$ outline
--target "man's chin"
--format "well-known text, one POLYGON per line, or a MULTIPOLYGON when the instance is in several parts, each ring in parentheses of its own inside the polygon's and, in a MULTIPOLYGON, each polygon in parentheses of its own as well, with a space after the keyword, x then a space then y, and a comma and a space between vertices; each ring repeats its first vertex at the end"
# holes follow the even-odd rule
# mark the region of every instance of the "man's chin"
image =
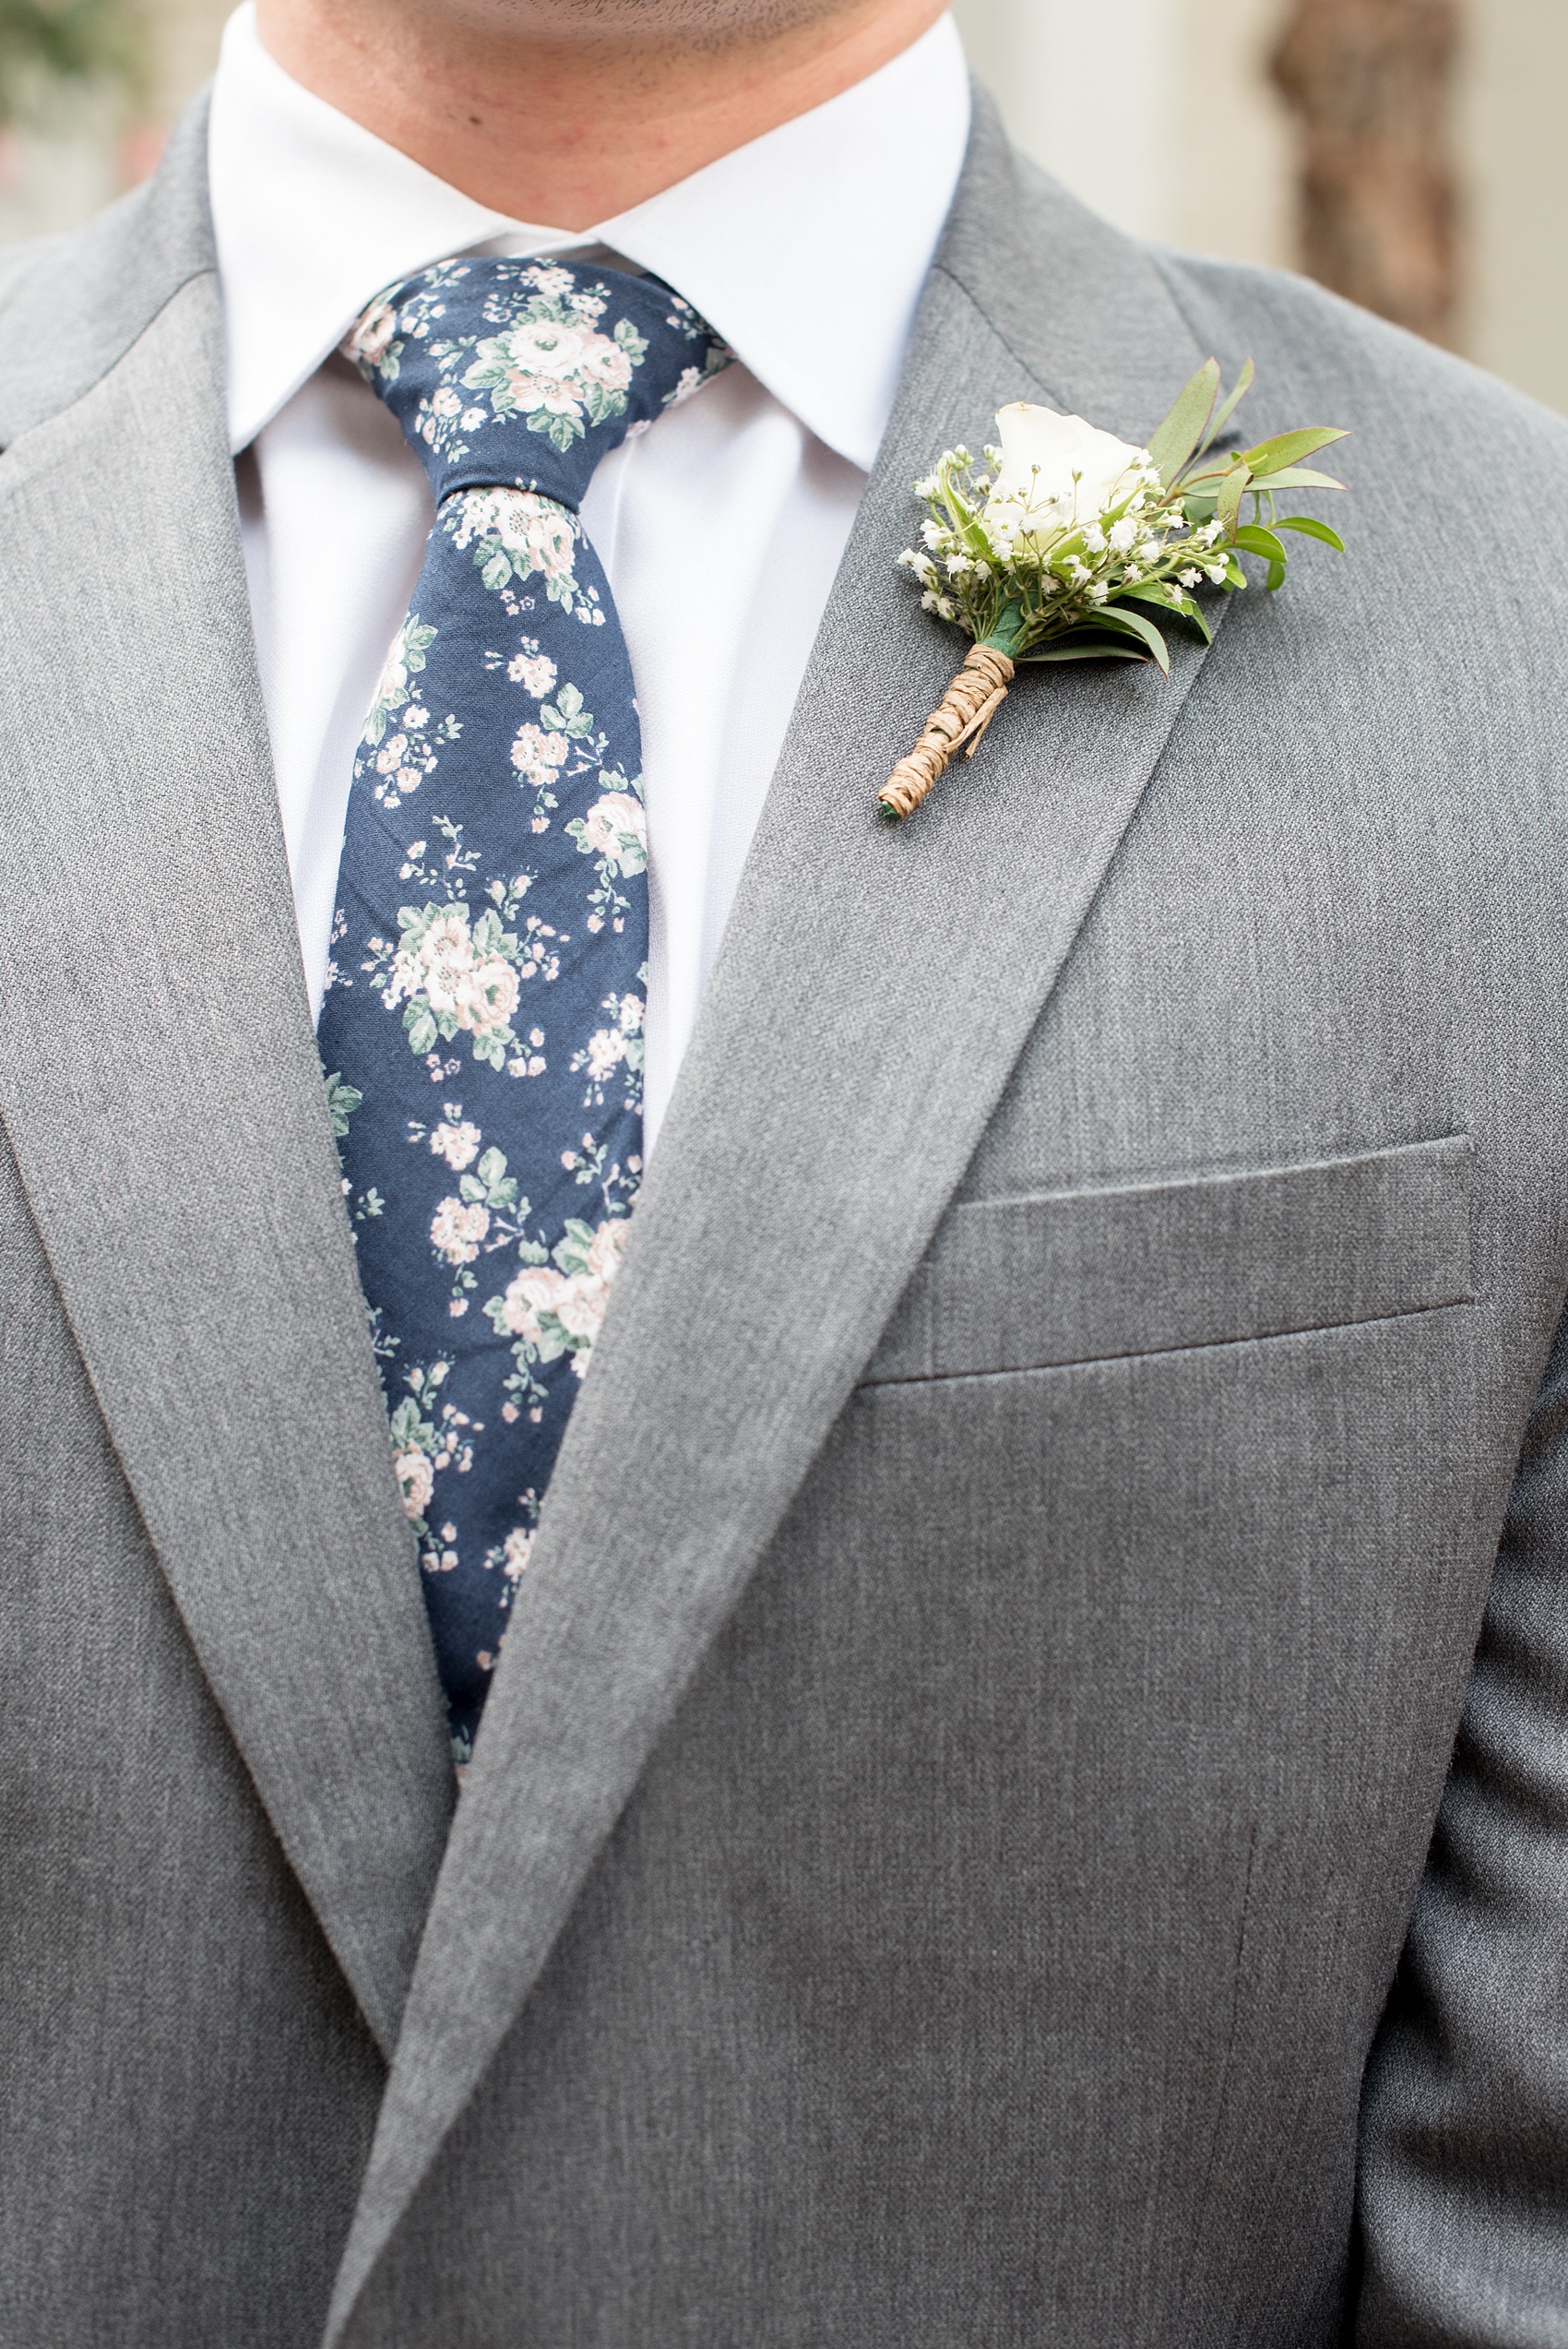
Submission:
POLYGON ((473 20, 488 18, 508 33, 590 40, 653 35, 703 47, 770 39, 798 27, 839 18, 849 19, 870 13, 865 0, 460 0, 457 12, 473 20))

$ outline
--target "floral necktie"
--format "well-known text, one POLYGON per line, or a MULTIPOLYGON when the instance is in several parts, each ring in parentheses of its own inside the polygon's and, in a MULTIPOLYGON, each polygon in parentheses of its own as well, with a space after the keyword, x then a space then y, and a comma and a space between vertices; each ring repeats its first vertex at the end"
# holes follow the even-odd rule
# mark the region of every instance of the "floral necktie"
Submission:
POLYGON ((343 349, 395 415, 432 481, 437 513, 411 602, 385 667, 355 762, 319 1040, 405 1507, 420 1541, 424 1589, 458 1762, 467 1759, 551 1470, 604 1311, 641 1174, 643 1025, 647 946, 647 855, 638 718, 626 648, 603 572, 576 516, 599 459, 701 385, 731 356, 691 307, 658 280, 510 258, 442 261, 388 291, 359 320, 343 349))

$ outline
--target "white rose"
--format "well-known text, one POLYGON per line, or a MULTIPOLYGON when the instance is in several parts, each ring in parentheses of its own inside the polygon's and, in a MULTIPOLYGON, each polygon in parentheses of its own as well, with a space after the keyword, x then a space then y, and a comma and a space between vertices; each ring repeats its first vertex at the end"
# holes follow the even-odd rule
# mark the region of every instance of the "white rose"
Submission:
POLYGON ((1016 538, 1023 535, 1038 542, 1078 522, 1091 522, 1132 494, 1137 486, 1144 451, 1088 424, 1075 415, 1064 415, 1043 406, 1015 401, 996 414, 1003 459, 982 516, 989 531, 998 528, 1016 538))

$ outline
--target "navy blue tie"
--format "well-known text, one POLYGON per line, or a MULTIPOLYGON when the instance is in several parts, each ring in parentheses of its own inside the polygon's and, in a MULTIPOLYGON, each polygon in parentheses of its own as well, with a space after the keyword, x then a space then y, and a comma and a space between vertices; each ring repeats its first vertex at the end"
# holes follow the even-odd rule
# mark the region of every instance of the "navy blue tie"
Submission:
POLYGON ((707 380, 731 356, 691 307, 657 279, 519 260, 443 261, 392 289, 363 314, 344 349, 398 419, 433 483, 437 514, 409 612, 389 655, 355 761, 319 1040, 405 1508, 420 1540, 422 1581, 459 1764, 469 1756, 551 1471, 605 1309, 642 1171, 642 1064, 647 943, 647 841, 635 682, 606 578, 576 516, 599 459, 707 380))

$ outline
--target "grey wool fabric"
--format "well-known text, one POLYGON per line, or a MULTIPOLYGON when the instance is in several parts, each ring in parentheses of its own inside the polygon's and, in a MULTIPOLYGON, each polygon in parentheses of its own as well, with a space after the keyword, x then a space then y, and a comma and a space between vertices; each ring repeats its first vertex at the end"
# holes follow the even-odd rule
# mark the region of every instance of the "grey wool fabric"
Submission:
POLYGON ((1493 384, 1293 280, 1135 246, 1010 154, 984 100, 893 419, 837 585, 519 1593, 471 1774, 455 1802, 412 1545, 398 1502, 302 979, 240 555, 199 107, 150 188, 81 233, 0 270, 0 2338, 34 2349, 1532 2349, 1568 2343, 1568 428, 1493 384), (871 803, 955 666, 955 643, 892 577, 915 475, 1011 399, 1039 399, 1139 441, 1207 353, 1258 362, 1253 428, 1346 423, 1348 556, 1312 549, 1277 601, 1249 591, 1173 669, 1026 673, 977 757, 893 834, 871 803))

